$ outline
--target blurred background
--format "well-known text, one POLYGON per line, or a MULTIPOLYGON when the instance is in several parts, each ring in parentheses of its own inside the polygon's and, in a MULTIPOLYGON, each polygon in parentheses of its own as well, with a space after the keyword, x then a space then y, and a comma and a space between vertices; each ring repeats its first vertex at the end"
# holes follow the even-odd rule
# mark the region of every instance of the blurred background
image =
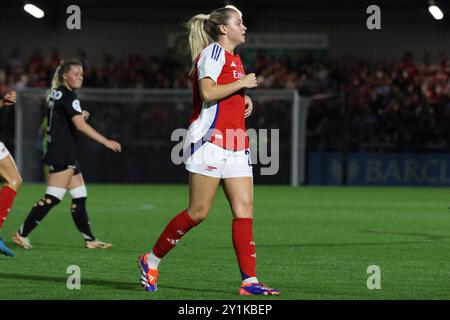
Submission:
MULTIPOLYGON (((80 163, 87 182, 130 183, 181 183, 187 180, 186 169, 171 162, 171 150, 177 142, 170 139, 174 129, 187 127, 192 107, 189 74, 191 63, 183 23, 196 13, 207 13, 226 4, 233 4, 243 12, 247 33, 247 44, 238 48, 247 72, 256 72, 260 87, 247 93, 255 100, 255 111, 247 121, 247 129, 279 129, 279 149, 270 156, 279 158, 279 169, 277 175, 261 175, 259 169, 267 164, 255 164, 255 182, 263 184, 310 185, 363 185, 450 186, 450 61, 450 25, 448 1, 407 0, 385 1, 251 1, 94 1, 29 1, 45 11, 44 18, 36 19, 23 10, 24 0, 2 0, 0 6, 0 95, 11 89, 19 91, 19 102, 15 108, 0 110, 0 138, 15 156, 26 182, 43 181, 42 156, 42 126, 46 109, 43 98, 60 59, 74 58, 83 61, 85 73, 84 86, 79 94, 83 108, 91 112, 91 124, 100 132, 123 143, 124 151, 120 156, 113 153, 81 136, 80 163), (68 30, 66 8, 74 3, 81 9, 81 30, 68 30), (381 10, 381 29, 369 30, 365 23, 372 13, 366 13, 367 6, 377 4, 381 10), (443 11, 443 19, 437 20, 428 11, 432 3, 443 11)), ((256 147, 264 143, 266 138, 260 136, 251 146, 256 147)), ((276 144, 268 135, 269 145, 276 144)))

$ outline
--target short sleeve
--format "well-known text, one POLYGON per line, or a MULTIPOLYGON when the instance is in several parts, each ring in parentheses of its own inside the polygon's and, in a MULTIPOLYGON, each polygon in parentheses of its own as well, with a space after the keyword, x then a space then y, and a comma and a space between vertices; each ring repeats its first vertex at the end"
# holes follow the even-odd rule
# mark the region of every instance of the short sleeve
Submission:
POLYGON ((77 97, 74 93, 69 93, 66 98, 64 102, 64 106, 65 114, 66 114, 68 118, 72 118, 74 116, 78 115, 82 115, 82 111, 81 107, 80 102, 77 97))
POLYGON ((197 64, 198 76, 198 80, 208 77, 212 79, 216 83, 219 76, 225 63, 225 53, 223 48, 217 44, 212 44, 203 50, 201 54, 197 64))

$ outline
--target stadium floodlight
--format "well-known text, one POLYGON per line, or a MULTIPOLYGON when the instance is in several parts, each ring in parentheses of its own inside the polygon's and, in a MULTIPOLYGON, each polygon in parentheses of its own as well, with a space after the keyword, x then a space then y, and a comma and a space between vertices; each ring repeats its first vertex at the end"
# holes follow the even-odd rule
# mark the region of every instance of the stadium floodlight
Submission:
POLYGON ((443 13, 441 9, 435 4, 435 1, 431 0, 429 2, 429 7, 428 9, 432 16, 437 20, 441 20, 443 17, 443 13))
POLYGON ((24 10, 31 15, 38 19, 44 17, 44 11, 42 10, 38 7, 32 4, 27 3, 27 4, 24 5, 24 10))

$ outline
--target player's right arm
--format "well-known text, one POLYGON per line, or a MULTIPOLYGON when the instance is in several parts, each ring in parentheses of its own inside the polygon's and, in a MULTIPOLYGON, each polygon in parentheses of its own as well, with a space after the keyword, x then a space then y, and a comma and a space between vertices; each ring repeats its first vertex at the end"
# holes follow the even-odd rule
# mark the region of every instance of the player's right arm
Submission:
POLYGON ((207 102, 218 101, 244 88, 253 88, 257 86, 256 77, 254 73, 249 74, 242 78, 227 84, 218 85, 217 80, 221 73, 225 62, 225 50, 216 44, 213 44, 204 49, 200 55, 197 64, 199 87, 200 94, 202 101, 207 102))
POLYGON ((66 115, 73 123, 77 129, 91 139, 116 152, 121 152, 121 144, 113 140, 108 139, 99 133, 87 123, 85 119, 88 114, 81 109, 80 101, 79 101, 76 96, 73 92, 71 93, 67 93, 66 99, 63 104, 64 112, 66 115))
POLYGON ((77 129, 88 137, 95 141, 116 152, 121 152, 121 144, 113 140, 108 139, 99 133, 86 122, 82 114, 78 115, 72 116, 72 121, 77 129))
POLYGON ((207 102, 217 101, 226 97, 244 88, 253 88, 257 86, 256 77, 254 73, 251 73, 240 79, 231 83, 222 85, 218 85, 215 81, 208 77, 204 78, 199 81, 200 94, 203 101, 207 102))

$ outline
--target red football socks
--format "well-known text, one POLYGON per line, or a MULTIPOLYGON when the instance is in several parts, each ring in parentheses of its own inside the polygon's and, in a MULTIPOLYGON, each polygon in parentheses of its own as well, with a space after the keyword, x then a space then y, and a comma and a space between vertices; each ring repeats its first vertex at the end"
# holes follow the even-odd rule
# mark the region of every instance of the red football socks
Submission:
POLYGON ((184 234, 185 234, 191 229, 196 226, 196 224, 187 213, 187 210, 183 210, 183 211, 176 215, 168 224, 160 236, 153 248, 153 254, 159 258, 163 258, 179 241, 184 234))
POLYGON ((16 191, 7 186, 3 186, 3 187, 0 191, 0 228, 1 228, 8 215, 13 204, 14 199, 16 195, 16 191))
MULTIPOLYGON (((253 219, 249 218, 238 218, 233 220, 232 227, 232 239, 242 277, 243 280, 253 277, 256 277, 256 264, 255 243, 253 240, 253 219)), ((191 219, 186 210, 183 210, 171 220, 164 230, 153 248, 153 254, 159 258, 163 258, 179 241, 183 235, 184 235, 197 224, 191 219)))
POLYGON ((253 219, 249 218, 237 218, 233 220, 232 227, 232 237, 233 243, 239 266, 241 274, 243 280, 250 277, 256 277, 256 262, 255 243, 253 239, 253 219))

